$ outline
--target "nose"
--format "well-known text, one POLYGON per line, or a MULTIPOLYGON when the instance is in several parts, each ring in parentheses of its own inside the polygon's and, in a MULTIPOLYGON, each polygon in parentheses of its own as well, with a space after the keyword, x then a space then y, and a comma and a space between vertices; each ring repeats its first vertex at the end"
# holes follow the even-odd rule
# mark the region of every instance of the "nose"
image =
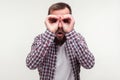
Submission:
POLYGON ((58 24, 58 27, 61 28, 63 27, 61 20, 58 24))

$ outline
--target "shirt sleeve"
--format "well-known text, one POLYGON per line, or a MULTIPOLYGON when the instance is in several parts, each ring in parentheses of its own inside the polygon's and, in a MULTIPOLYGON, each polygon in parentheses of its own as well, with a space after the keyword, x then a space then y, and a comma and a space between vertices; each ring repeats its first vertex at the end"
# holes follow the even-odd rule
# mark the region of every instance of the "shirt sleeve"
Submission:
POLYGON ((45 55, 48 51, 52 42, 54 41, 55 35, 56 34, 54 34, 48 30, 46 30, 44 34, 41 34, 36 37, 35 38, 33 43, 31 47, 31 50, 26 59, 26 64, 28 68, 32 69, 36 69, 37 68, 39 64, 41 64, 43 60, 45 55))
POLYGON ((73 52, 73 53, 76 57, 78 61, 80 64, 80 66, 81 64, 84 68, 89 69, 93 67, 95 63, 95 59, 93 55, 89 50, 84 38, 81 34, 75 32, 77 31, 74 30, 66 34, 67 42, 68 47, 69 45, 69 50, 72 50, 69 52, 73 52))

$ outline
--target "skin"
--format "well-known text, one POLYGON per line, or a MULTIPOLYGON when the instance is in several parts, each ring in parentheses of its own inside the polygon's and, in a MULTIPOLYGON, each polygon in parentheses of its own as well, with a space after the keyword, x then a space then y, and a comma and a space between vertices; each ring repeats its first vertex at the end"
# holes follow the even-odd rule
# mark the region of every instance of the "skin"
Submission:
POLYGON ((65 9, 55 10, 51 11, 50 14, 51 15, 48 15, 45 21, 45 22, 47 29, 56 35, 56 43, 61 44, 63 44, 66 39, 65 38, 65 34, 71 32, 73 30, 75 21, 74 20, 74 19, 70 13, 69 9, 67 8, 63 8, 65 9))

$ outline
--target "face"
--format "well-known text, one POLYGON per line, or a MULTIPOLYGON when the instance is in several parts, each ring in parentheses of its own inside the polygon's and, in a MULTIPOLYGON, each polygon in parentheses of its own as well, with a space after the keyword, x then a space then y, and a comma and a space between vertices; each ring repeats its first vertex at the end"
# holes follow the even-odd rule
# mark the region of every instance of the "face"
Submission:
MULTIPOLYGON (((65 32, 63 30, 63 25, 61 21, 59 21, 58 25, 58 29, 55 34, 57 39, 60 41, 64 39, 63 38, 65 37, 65 32)), ((50 12, 51 15, 62 16, 63 15, 70 14, 70 12, 68 8, 63 8, 65 9, 55 10, 50 12)))

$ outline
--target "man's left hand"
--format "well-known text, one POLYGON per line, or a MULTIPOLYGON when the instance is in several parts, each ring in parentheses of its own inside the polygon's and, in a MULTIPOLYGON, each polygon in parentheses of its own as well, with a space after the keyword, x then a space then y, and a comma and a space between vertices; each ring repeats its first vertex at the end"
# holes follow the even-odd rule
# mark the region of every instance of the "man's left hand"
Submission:
POLYGON ((62 18, 63 30, 67 33, 73 30, 75 22, 75 21, 71 14, 66 14, 68 15, 63 15, 62 18))

